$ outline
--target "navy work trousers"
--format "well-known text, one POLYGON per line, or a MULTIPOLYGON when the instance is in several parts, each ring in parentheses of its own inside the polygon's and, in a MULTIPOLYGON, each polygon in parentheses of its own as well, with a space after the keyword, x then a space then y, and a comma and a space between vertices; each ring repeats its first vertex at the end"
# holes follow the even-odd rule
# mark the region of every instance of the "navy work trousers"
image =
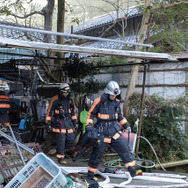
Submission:
MULTIPOLYGON (((112 138, 110 144, 113 149, 117 152, 121 159, 122 159, 123 163, 127 163, 132 161, 134 160, 130 150, 127 143, 125 141, 121 135, 119 138, 115 140, 115 139, 112 138)), ((100 161, 105 150, 107 146, 107 143, 103 142, 98 145, 93 147, 93 149, 88 165, 89 166, 93 168, 97 168, 100 161)))

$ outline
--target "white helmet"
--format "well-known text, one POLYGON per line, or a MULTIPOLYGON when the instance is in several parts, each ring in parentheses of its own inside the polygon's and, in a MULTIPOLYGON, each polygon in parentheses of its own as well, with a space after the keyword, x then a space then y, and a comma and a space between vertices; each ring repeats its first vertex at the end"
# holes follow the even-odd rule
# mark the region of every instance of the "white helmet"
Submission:
POLYGON ((70 92, 70 88, 69 84, 65 83, 64 83, 60 85, 59 90, 63 92, 68 92, 66 93, 70 92))
POLYGON ((118 83, 114 81, 110 81, 107 85, 105 89, 104 90, 105 95, 106 94, 115 95, 119 95, 121 91, 120 90, 118 83))

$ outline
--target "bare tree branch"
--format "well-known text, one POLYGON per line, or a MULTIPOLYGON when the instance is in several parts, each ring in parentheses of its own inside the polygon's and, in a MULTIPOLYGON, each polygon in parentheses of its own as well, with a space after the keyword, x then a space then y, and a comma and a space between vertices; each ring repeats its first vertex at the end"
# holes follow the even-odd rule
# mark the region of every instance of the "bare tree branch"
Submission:
POLYGON ((117 18, 112 25, 103 32, 101 36, 98 36, 102 38, 106 36, 107 33, 115 27, 117 23, 117 18))
MULTIPOLYGON (((123 21, 126 22, 128 14, 128 11, 127 14, 123 8, 122 3, 121 4, 119 0, 116 2, 118 3, 111 2, 113 1, 105 0, 101 0, 109 4, 115 8, 116 14, 116 19, 115 19, 113 24, 108 28, 104 31, 103 32, 100 36, 101 37, 105 37, 107 33, 115 27, 117 23, 121 26, 122 30, 124 30, 126 28, 127 24, 124 24, 123 21), (122 18, 119 18, 119 14, 120 10, 123 14, 124 15, 120 17, 122 18)), ((112 18, 113 19, 114 19, 112 15, 113 14, 108 13, 108 16, 109 14, 112 18)), ((121 33, 123 33, 123 37, 120 38, 124 38, 124 31, 121 33)), ((119 33, 118 35, 120 35, 119 33)), ((117 35, 117 32, 116 33, 117 35)))
MULTIPOLYGON (((33 15, 36 14, 45 15, 40 11, 35 11, 31 13, 24 16, 19 16, 15 14, 11 13, 8 15, 16 17, 17 18, 23 19, 28 18, 28 17, 33 15)), ((4 13, 2 12, 0 12, 0 13, 4 13)))
POLYGON ((85 13, 86 11, 83 5, 81 3, 80 4, 78 0, 76 0, 77 2, 82 8, 84 12, 84 22, 85 20, 85 13))
POLYGON ((97 7, 91 6, 91 7, 101 10, 111 17, 113 19, 112 15, 107 11, 105 9, 97 7))
POLYGON ((114 29, 112 30, 118 35, 121 40, 123 40, 122 36, 114 29))

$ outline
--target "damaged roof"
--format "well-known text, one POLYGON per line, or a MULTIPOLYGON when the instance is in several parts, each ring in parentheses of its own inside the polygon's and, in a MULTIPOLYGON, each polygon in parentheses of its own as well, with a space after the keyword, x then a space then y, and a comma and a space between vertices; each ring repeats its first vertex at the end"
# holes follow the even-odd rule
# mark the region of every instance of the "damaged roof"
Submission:
MULTIPOLYGON (((34 31, 36 32, 30 31, 31 32, 18 30, 16 29, 12 29, 1 27, 0 28, 0 36, 7 38, 13 39, 17 39, 27 41, 32 41, 39 42, 44 41, 44 36, 46 36, 42 33, 34 31)), ((23 25, 10 22, 2 21, 0 21, 0 24, 10 26, 20 27, 24 28, 33 29, 43 30, 43 29, 32 27, 27 27, 23 25)), ((56 43, 56 37, 55 35, 51 35, 53 44, 54 43, 56 43)))
MULTIPOLYGON (((74 27, 74 33, 77 32, 99 26, 105 24, 113 22, 116 18, 128 17, 129 18, 135 16, 140 15, 140 12, 139 12, 137 7, 133 7, 122 11, 121 12, 120 10, 118 16, 115 10, 111 14, 107 14, 102 16, 96 17, 84 23, 74 27)), ((23 31, 15 29, 11 29, 0 27, 0 36, 11 39, 17 39, 27 41, 31 41, 40 42, 44 41, 44 34, 39 32, 35 32, 31 31, 32 32, 23 31)), ((114 42, 108 42, 101 41, 103 42, 96 41, 98 42, 89 42, 85 44, 83 44, 83 46, 88 47, 111 49, 121 49, 123 45, 119 43, 118 44, 114 42)), ((138 37, 134 34, 125 37, 125 41, 130 42, 135 42, 136 44, 136 37, 138 37)), ((25 27, 24 25, 7 22, 4 22, 0 21, 0 24, 7 25, 29 28, 30 27, 25 27)), ((56 43, 56 36, 51 34, 52 38, 52 43, 56 43)), ((114 36, 113 40, 120 40, 118 36, 114 36)), ((70 33, 70 29, 64 32, 66 33, 70 33)), ((67 37, 65 37, 65 42, 67 39, 67 37)), ((30 29, 36 29, 34 27, 30 29)), ((127 46, 131 46, 133 45, 129 45, 127 46)))
MULTIPOLYGON (((102 25, 107 24, 114 21, 117 18, 121 18, 126 17, 128 18, 142 14, 139 12, 137 7, 131 7, 133 8, 126 9, 122 11, 119 11, 118 16, 116 11, 114 11, 110 14, 106 14, 102 16, 96 17, 87 21, 82 24, 80 24, 76 26, 74 26, 74 33, 75 33, 85 30, 89 29, 102 25)), ((71 31, 72 30, 67 30, 66 32, 70 33, 71 31)))

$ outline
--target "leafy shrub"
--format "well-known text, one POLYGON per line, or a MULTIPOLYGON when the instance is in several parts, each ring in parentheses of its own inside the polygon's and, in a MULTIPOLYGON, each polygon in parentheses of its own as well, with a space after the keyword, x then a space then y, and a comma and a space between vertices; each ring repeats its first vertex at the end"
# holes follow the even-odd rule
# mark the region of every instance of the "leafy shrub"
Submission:
MULTIPOLYGON (((157 154, 161 161, 165 161, 180 160, 185 159, 188 155, 188 136, 181 130, 182 124, 182 120, 187 116, 186 109, 186 98, 182 97, 177 99, 165 99, 157 95, 149 95, 145 94, 145 104, 143 110, 142 132, 141 135, 148 139, 154 148, 157 154)), ((136 120, 139 116, 140 112, 140 108, 141 94, 139 93, 134 93, 130 99, 129 104, 132 110, 132 112, 128 119, 132 126, 136 120)), ((147 142, 142 139, 140 141, 139 151, 141 151, 144 157, 148 159, 156 160, 156 159, 150 147, 147 142)), ((135 133, 137 128, 133 127, 133 129, 135 133)))

